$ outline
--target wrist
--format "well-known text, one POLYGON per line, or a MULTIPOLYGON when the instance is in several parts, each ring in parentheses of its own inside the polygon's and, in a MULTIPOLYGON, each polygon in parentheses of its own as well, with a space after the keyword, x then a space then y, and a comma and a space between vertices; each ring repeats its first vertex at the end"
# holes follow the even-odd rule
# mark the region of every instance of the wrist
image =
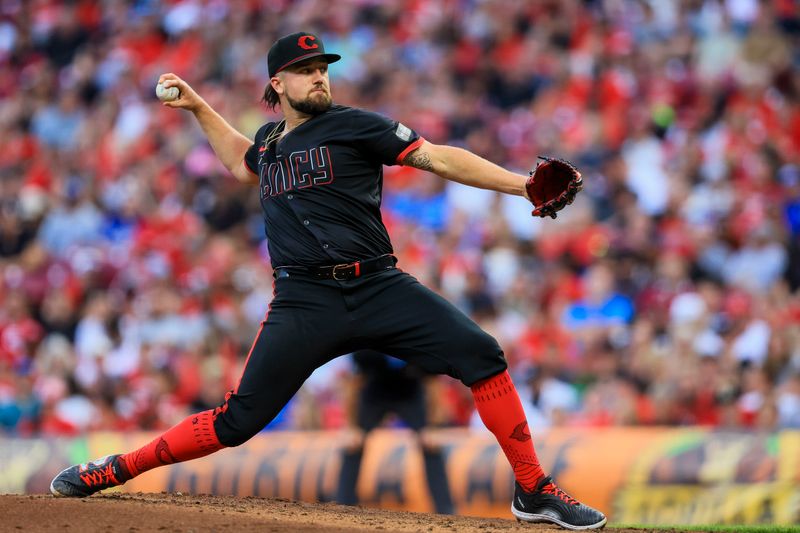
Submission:
POLYGON ((520 188, 518 194, 523 197, 529 201, 532 201, 528 193, 528 183, 531 177, 519 175, 520 179, 520 188))
POLYGON ((214 111, 212 109, 206 101, 200 97, 198 97, 198 102, 194 105, 188 108, 189 111, 193 113, 196 117, 200 118, 201 115, 206 114, 210 111, 214 111))

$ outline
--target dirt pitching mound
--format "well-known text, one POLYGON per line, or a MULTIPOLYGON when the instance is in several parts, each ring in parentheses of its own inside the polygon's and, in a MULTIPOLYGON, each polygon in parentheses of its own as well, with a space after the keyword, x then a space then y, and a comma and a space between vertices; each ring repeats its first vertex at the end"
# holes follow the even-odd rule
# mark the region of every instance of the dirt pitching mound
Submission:
MULTIPOLYGON (((84 499, 55 498, 49 495, 0 495, 0 530, 22 532, 73 532, 78 533, 205 532, 257 531, 262 532, 352 532, 379 531, 383 533, 417 532, 434 533, 540 532, 565 531, 540 525, 521 524, 511 519, 496 519, 400 512, 369 508, 247 497, 169 494, 121 494, 95 495, 84 499)), ((640 533, 644 530, 613 530, 640 533)))

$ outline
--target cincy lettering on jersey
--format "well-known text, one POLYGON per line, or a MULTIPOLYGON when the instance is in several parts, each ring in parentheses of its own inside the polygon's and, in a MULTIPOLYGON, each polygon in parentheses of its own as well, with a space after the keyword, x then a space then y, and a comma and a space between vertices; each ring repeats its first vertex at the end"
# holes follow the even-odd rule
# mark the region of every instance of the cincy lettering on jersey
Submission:
POLYGON ((288 157, 277 156, 276 161, 268 164, 264 163, 260 165, 260 177, 261 197, 265 199, 281 195, 288 191, 316 186, 328 185, 334 181, 330 152, 326 145, 305 150, 292 152, 288 157))

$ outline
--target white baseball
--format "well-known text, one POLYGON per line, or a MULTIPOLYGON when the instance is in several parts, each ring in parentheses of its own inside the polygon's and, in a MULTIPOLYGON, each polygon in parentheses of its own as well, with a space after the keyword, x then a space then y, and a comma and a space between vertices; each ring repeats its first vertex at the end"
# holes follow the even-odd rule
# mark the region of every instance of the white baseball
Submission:
POLYGON ((156 87, 156 96, 162 101, 172 101, 178 98, 180 94, 179 88, 175 87, 171 87, 165 88, 162 83, 158 83, 156 87))

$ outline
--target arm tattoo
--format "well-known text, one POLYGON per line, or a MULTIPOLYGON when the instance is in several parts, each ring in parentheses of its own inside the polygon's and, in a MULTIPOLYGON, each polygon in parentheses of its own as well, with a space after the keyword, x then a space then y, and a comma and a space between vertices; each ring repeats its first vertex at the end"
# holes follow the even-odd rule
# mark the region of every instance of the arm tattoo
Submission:
POLYGON ((417 149, 406 155, 402 163, 407 166, 411 166, 421 170, 433 171, 433 165, 429 154, 418 149, 417 149))

